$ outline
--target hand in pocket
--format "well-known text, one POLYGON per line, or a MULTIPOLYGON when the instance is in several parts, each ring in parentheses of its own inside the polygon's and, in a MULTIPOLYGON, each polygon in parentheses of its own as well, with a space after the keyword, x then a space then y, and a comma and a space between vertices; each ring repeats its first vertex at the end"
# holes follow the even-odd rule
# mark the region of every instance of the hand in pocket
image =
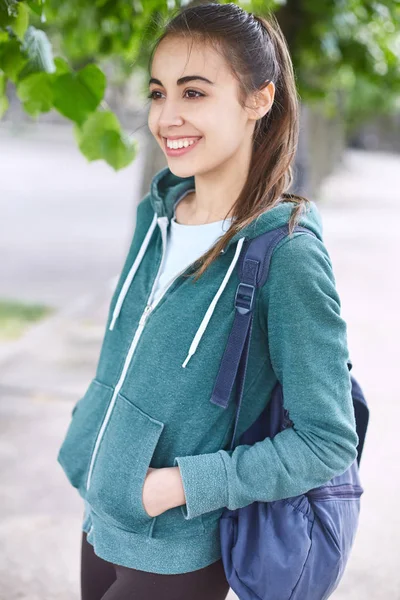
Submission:
POLYGON ((183 488, 178 467, 167 467, 158 469, 154 468, 149 468, 147 472, 142 491, 142 503, 145 510, 150 517, 155 517, 170 509, 185 503, 183 488))

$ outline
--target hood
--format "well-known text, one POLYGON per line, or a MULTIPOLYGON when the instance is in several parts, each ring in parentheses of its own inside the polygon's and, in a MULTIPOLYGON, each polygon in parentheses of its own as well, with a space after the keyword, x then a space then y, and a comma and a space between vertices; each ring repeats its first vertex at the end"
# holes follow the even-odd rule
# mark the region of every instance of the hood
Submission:
MULTIPOLYGON (((186 190, 195 189, 195 177, 181 178, 173 174, 167 166, 153 177, 150 188, 150 202, 154 212, 154 216, 135 260, 124 282, 115 306, 109 329, 112 330, 120 313, 122 305, 132 281, 144 256, 155 228, 159 224, 162 234, 164 249, 167 242, 167 226, 173 215, 174 205, 178 199, 186 190)), ((236 243, 234 255, 224 277, 219 286, 195 334, 182 367, 186 367, 188 362, 195 352, 212 316, 217 303, 226 286, 239 258, 243 244, 247 239, 251 239, 265 232, 284 225, 288 222, 295 202, 284 202, 263 213, 256 219, 236 233, 221 252, 225 253, 230 245, 236 243)), ((299 224, 310 229, 322 242, 322 221, 318 210, 314 202, 310 201, 310 204, 299 220, 299 224)), ((148 301, 151 305, 152 298, 148 301)))
MULTIPOLYGON (((182 178, 173 174, 168 167, 165 167, 154 176, 151 183, 150 192, 150 202, 155 213, 159 217, 167 217, 169 221, 173 215, 175 201, 187 190, 191 189, 195 189, 195 177, 191 176, 186 178, 182 178)), ((251 239, 265 232, 279 227, 288 223, 292 210, 296 206, 296 202, 283 202, 263 213, 259 217, 236 233, 229 241, 225 247, 224 253, 229 246, 242 238, 251 239)), ((300 217, 299 224, 310 229, 322 242, 322 221, 318 208, 314 202, 310 200, 310 204, 300 217)))

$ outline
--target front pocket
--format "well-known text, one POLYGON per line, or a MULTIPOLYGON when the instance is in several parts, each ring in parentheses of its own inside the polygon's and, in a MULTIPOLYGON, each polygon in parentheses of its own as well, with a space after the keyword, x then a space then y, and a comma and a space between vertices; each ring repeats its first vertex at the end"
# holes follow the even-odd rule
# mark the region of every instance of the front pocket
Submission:
POLYGON ((142 494, 145 477, 163 428, 164 424, 145 413, 124 396, 118 394, 111 416, 100 444, 92 473, 91 482, 85 498, 93 508, 95 512, 113 522, 118 526, 133 532, 143 531, 150 523, 153 518, 146 512, 142 502, 142 494))
MULTIPOLYGON (((302 573, 312 547, 311 537, 313 528, 313 514, 307 516, 292 505, 281 500, 268 502, 255 502, 233 511, 227 510, 221 518, 221 536, 223 553, 227 554, 227 569, 234 574, 239 586, 234 590, 240 597, 276 600, 293 600, 292 593, 302 573)), ((310 597, 307 593, 299 597, 303 600, 310 597)))
POLYGON ((357 530, 360 507, 360 497, 363 492, 362 486, 348 482, 336 485, 331 483, 313 489, 306 493, 309 499, 311 509, 314 519, 312 534, 312 546, 305 567, 290 600, 301 600, 307 597, 310 589, 319 598, 329 598, 341 580, 349 558, 357 530))
POLYGON ((307 492, 314 513, 318 518, 320 525, 323 526, 325 534, 328 536, 334 545, 341 560, 344 565, 350 554, 358 527, 358 523, 360 510, 360 498, 364 491, 360 485, 352 483, 345 483, 337 485, 325 485, 307 492))
POLYGON ((74 406, 70 423, 57 457, 57 459, 71 484, 78 490, 83 498, 85 495, 86 479, 92 454, 97 436, 113 393, 113 389, 93 379, 83 397, 74 406))

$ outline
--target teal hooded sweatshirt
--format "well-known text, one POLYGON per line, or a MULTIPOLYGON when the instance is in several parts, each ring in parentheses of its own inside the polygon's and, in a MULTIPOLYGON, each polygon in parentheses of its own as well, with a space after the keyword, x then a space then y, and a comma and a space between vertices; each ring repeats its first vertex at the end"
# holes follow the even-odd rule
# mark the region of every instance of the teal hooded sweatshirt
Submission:
POLYGON ((83 397, 73 407, 71 419, 57 458, 71 484, 77 489, 90 509, 84 526, 96 554, 108 562, 159 574, 178 574, 198 570, 221 558, 219 519, 225 508, 236 509, 258 501, 268 502, 302 494, 344 472, 356 460, 358 440, 351 394, 346 326, 341 314, 331 261, 322 238, 321 218, 314 201, 302 215, 299 224, 311 229, 317 237, 299 232, 280 241, 272 257, 269 276, 257 295, 242 405, 236 440, 254 422, 267 405, 277 380, 282 384, 285 405, 294 426, 252 445, 238 445, 230 451, 236 408, 233 398, 225 409, 209 401, 234 318, 234 299, 239 280, 235 268, 243 238, 248 239, 287 223, 295 203, 285 201, 270 209, 237 232, 198 281, 181 276, 194 271, 195 262, 175 277, 156 303, 152 299, 165 255, 167 233, 175 202, 188 188, 195 189, 194 177, 179 178, 166 167, 154 176, 149 192, 138 204, 135 232, 111 302, 96 374, 83 397), (148 516, 141 499, 147 469, 179 466, 187 502, 155 517, 148 516))

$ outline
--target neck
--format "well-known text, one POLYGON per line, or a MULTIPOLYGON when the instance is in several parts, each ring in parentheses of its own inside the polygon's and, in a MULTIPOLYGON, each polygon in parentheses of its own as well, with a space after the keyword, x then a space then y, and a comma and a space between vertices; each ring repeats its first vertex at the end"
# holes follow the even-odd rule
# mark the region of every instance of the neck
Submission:
POLYGON ((233 156, 221 166, 220 164, 217 169, 203 173, 195 174, 195 192, 189 193, 183 201, 184 203, 185 221, 191 224, 203 224, 218 221, 228 217, 233 217, 232 210, 234 204, 243 188, 248 173, 250 158, 250 152, 244 153, 244 148, 242 147, 237 154, 233 156))

